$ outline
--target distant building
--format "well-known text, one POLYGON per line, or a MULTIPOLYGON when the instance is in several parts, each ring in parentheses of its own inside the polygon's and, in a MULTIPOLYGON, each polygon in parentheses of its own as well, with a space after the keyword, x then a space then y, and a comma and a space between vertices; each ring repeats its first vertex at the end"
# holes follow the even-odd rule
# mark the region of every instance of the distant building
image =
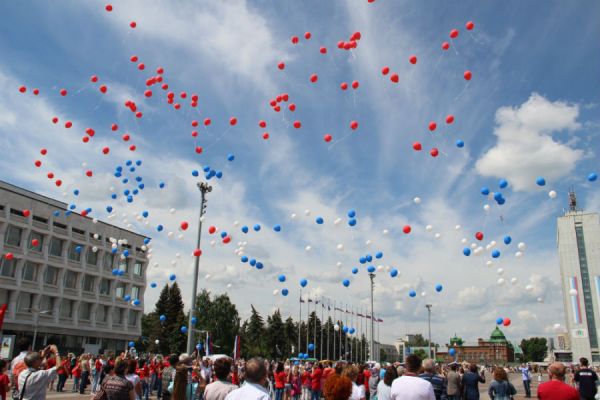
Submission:
POLYGON ((580 357, 585 357, 596 363, 600 362, 600 350, 598 333, 600 329, 600 222, 598 213, 590 213, 577 210, 575 194, 570 192, 570 210, 557 220, 557 239, 563 294, 568 339, 565 344, 569 343, 573 361, 577 362, 580 357))
POLYGON ((461 338, 456 336, 450 339, 446 350, 441 349, 436 352, 436 359, 442 362, 448 363, 453 361, 460 362, 464 361, 481 364, 503 364, 515 362, 515 351, 514 347, 506 338, 500 329, 496 327, 490 336, 489 341, 479 338, 477 344, 470 345, 465 343, 461 338), (452 351, 455 354, 451 355, 452 351))
POLYGON ((67 351, 80 352, 84 349, 126 350, 128 341, 137 339, 141 334, 141 321, 146 283, 147 258, 144 249, 144 236, 101 222, 94 223, 91 218, 68 212, 66 204, 0 181, 0 256, 0 304, 7 304, 3 330, 4 335, 36 337, 35 349, 48 344, 56 344, 62 353, 67 351), (121 241, 117 254, 112 251, 111 239, 121 241), (6 258, 6 253, 12 253, 13 259, 6 258), (115 276, 114 270, 124 271, 115 276), (138 305, 131 304, 135 300, 140 300, 138 305))
POLYGON ((382 362, 395 362, 400 360, 398 351, 395 345, 378 343, 379 342, 374 342, 374 348, 376 359, 382 362), (380 355, 382 351, 386 355, 384 360, 380 355))

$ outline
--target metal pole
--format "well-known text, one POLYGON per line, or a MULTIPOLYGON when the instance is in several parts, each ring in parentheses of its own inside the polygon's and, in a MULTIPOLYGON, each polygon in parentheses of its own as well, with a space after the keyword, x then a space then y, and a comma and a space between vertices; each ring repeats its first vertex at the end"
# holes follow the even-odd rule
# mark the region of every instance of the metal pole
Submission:
POLYGON ((336 360, 336 342, 335 325, 337 324, 336 315, 336 302, 334 299, 334 309, 333 318, 334 324, 333 343, 333 359, 336 360))
MULTIPOLYGON (((187 349, 187 354, 192 354, 195 347, 194 344, 194 331, 192 321, 196 313, 196 296, 199 270, 200 256, 195 257, 194 277, 193 281, 190 311, 188 326, 187 349)), ((202 221, 204 213, 206 192, 211 192, 213 188, 204 182, 199 182, 197 185, 200 191, 201 195, 197 241, 197 249, 200 249, 202 226, 202 221)))
POLYGON ((307 313, 306 332, 306 354, 308 354, 309 337, 310 329, 309 331, 310 313, 310 295, 307 295, 307 313))
POLYGON ((299 311, 298 330, 298 346, 297 353, 299 353, 301 352, 300 348, 301 344, 301 325, 302 319, 301 314, 302 316, 301 310, 302 298, 302 294, 300 291, 299 307, 299 311))
MULTIPOLYGON (((319 301, 315 299, 314 314, 315 316, 314 321, 313 340, 313 345, 316 346, 316 341, 317 321, 316 306, 318 302, 319 301)), ((316 358, 316 350, 317 349, 313 348, 313 357, 316 358)))
POLYGON ((321 295, 321 317, 320 336, 320 358, 322 361, 323 357, 323 317, 324 307, 323 298, 321 295))
POLYGON ((374 302, 373 298, 374 292, 374 282, 375 274, 371 273, 369 275, 371 282, 371 322, 370 333, 371 337, 370 344, 370 356, 371 360, 375 361, 379 359, 374 354, 374 302))
POLYGON ((431 309, 432 305, 430 304, 426 304, 426 308, 428 309, 428 338, 429 344, 428 342, 429 352, 429 358, 434 358, 432 357, 431 334, 431 309))
POLYGON ((328 311, 327 330, 327 358, 329 361, 330 357, 330 340, 329 342, 331 326, 329 323, 331 321, 330 314, 330 302, 328 298, 328 311))

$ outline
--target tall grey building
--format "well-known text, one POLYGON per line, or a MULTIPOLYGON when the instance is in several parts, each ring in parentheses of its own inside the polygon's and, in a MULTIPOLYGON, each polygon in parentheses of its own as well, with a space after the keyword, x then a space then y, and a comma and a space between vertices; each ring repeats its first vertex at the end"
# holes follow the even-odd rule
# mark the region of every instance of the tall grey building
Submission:
POLYGON ((74 213, 68 213, 66 204, 0 181, 0 292, 0 304, 8 304, 2 333, 36 337, 36 348, 52 343, 57 345, 61 351, 82 351, 85 347, 119 351, 126 349, 128 341, 137 339, 141 334, 141 321, 146 278, 147 259, 144 244, 144 236, 74 213), (116 240, 119 244, 116 252, 112 249, 116 240))
POLYGON ((573 360, 575 363, 581 357, 585 357, 596 363, 600 361, 599 333, 600 327, 600 222, 598 214, 577 210, 575 194, 570 192, 570 209, 557 222, 557 237, 566 321, 573 360))

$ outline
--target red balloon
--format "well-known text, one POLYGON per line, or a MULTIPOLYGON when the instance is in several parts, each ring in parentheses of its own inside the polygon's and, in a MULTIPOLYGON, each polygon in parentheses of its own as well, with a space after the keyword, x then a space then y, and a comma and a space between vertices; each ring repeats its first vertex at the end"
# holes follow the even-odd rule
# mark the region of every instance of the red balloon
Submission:
POLYGON ((204 120, 204 124, 205 126, 209 126, 211 123, 211 119, 209 118, 205 118, 204 120))
POLYGON ((24 93, 25 93, 27 89, 26 88, 25 86, 21 86, 19 89, 19 92, 24 93))
POLYGON ((55 181, 55 185, 58 187, 60 187, 62 184, 62 180, 58 179, 55 181))
POLYGON ((197 257, 201 256, 202 255, 202 251, 199 249, 195 249, 193 253, 194 256, 197 257))
POLYGON ((136 55, 132 55, 130 58, 130 62, 136 62, 138 61, 138 57, 136 55))
POLYGON ((352 130, 356 130, 358 127, 358 122, 356 121, 351 121, 350 126, 352 130))
POLYGON ((403 231, 405 234, 409 234, 411 231, 412 230, 410 225, 406 225, 403 227, 403 231))
POLYGON ((37 239, 33 239, 31 242, 32 247, 37 247, 39 244, 39 240, 37 239))
POLYGON ((476 232, 475 237, 476 239, 480 241, 483 240, 484 236, 482 232, 476 232))
POLYGON ((279 62, 278 64, 278 68, 281 70, 283 70, 285 67, 285 63, 283 62, 279 62))
POLYGON ((415 151, 420 151, 422 150, 422 146, 420 142, 414 142, 412 146, 415 151))
POLYGON ((381 72, 383 75, 387 75, 389 73, 390 69, 389 67, 385 66, 384 66, 381 71, 381 72))
POLYGON ((446 123, 448 124, 452 124, 454 121, 454 116, 452 115, 448 115, 446 118, 446 123))
POLYGON ((43 148, 40 150, 41 155, 46 155, 47 153, 47 149, 43 148))
POLYGON ((344 41, 338 41, 337 46, 339 49, 343 49, 344 47, 344 41))
POLYGON ((156 70, 156 73, 160 75, 162 75, 164 73, 164 69, 162 67, 158 67, 156 70))
POLYGON ((411 55, 409 58, 409 62, 414 65, 415 64, 417 63, 417 57, 415 55, 411 55))
POLYGON ((88 143, 90 139, 89 138, 88 136, 84 136, 82 139, 82 140, 84 143, 88 143))
POLYGON ((87 216, 88 213, 87 210, 82 210, 81 212, 81 216, 85 216, 83 217, 87 216))
POLYGON ((357 81, 353 81, 352 83, 352 87, 353 89, 357 89, 359 86, 359 82, 357 81))
POLYGON ((197 120, 192 120, 191 124, 193 127, 197 127, 199 124, 197 120))
POLYGON ((293 111, 291 112, 295 111, 296 107, 297 106, 293 103, 290 103, 288 107, 290 111, 293 111))
POLYGON ((104 147, 102 150, 103 154, 105 154, 105 155, 109 153, 110 151, 109 147, 104 147))
POLYGON ((193 136, 191 137, 197 137, 198 135, 198 131, 192 131, 191 135, 193 136))
POLYGON ((203 152, 203 148, 201 146, 197 146, 195 147, 195 151, 197 154, 201 154, 203 152))
POLYGON ((180 226, 181 230, 187 230, 189 226, 188 222, 184 221, 180 223, 180 226))
POLYGON ((268 132, 264 132, 262 136, 262 137, 264 140, 268 140, 269 138, 270 137, 268 132))
POLYGON ((352 40, 356 40, 356 41, 360 40, 362 36, 360 31, 355 31, 357 32, 354 32, 351 38, 352 40))
POLYGON ((134 151, 136 150, 136 146, 135 145, 131 145, 129 148, 129 150, 133 152, 134 151))
POLYGON ((14 257, 13 253, 9 253, 11 252, 4 254, 4 258, 9 261, 14 259, 14 257))
POLYGON ((311 82, 313 83, 317 82, 318 78, 318 75, 316 74, 311 74, 310 79, 311 82))
POLYGON ((297 44, 299 42, 299 38, 296 36, 292 36, 291 40, 292 44, 297 44))
POLYGON ((473 21, 468 21, 465 25, 465 26, 467 30, 471 30, 474 28, 474 24, 473 21))
POLYGON ((287 93, 283 93, 282 96, 283 101, 286 102, 289 100, 289 95, 287 93))
POLYGON ((24 217, 29 217, 31 213, 30 210, 26 209, 22 211, 24 217))
POLYGON ((398 83, 399 81, 399 77, 397 73, 395 73, 390 76, 390 80, 395 83, 398 83))
POLYGON ((101 92, 101 93, 105 94, 107 91, 107 86, 105 85, 101 85, 99 89, 101 92))
POLYGON ((67 128, 67 129, 72 127, 72 125, 73 125, 71 121, 67 121, 65 124, 65 128, 67 128))
POLYGON ((472 77, 472 75, 471 71, 468 70, 464 72, 464 79, 468 81, 470 81, 472 77))
POLYGON ((228 243, 231 241, 231 237, 229 236, 225 236, 227 237, 223 238, 223 243, 227 244, 228 243))
POLYGON ((278 105, 274 107, 274 111, 276 112, 280 112, 281 111, 281 107, 278 105))
POLYGON ((259 127, 261 128, 265 128, 267 126, 266 121, 262 120, 260 120, 259 123, 259 127))
POLYGON ((130 140, 130 136, 129 134, 125 134, 122 136, 122 140, 126 142, 130 140))
POLYGON ((327 52, 327 48, 325 47, 320 47, 320 50, 319 50, 321 54, 326 54, 327 52))
POLYGON ((96 75, 92 75, 94 76, 91 76, 90 81, 94 83, 98 82, 98 77, 96 75))
POLYGON ((210 226, 208 229, 209 234, 214 234, 216 231, 216 227, 214 226, 210 226))
POLYGON ((148 91, 147 89, 144 93, 145 97, 151 97, 153 93, 152 91, 148 89, 148 91))
POLYGON ((349 85, 345 82, 343 82, 340 84, 340 88, 343 90, 347 90, 348 86, 349 85))
POLYGON ((448 50, 450 46, 451 45, 447 42, 443 42, 441 47, 442 47, 443 50, 448 50))
POLYGON ((143 70, 145 69, 145 65, 144 63, 140 63, 139 65, 138 63, 138 68, 139 70, 143 70))
POLYGON ((439 155, 439 150, 436 148, 432 148, 430 152, 430 155, 435 158, 436 157, 439 155))
POLYGON ((91 177, 93 176, 93 172, 91 170, 87 170, 89 171, 86 171, 86 176, 91 177))
POLYGON ((107 4, 105 7, 105 9, 107 12, 111 12, 113 10, 113 6, 111 4, 107 4))
POLYGON ((130 27, 133 29, 136 28, 137 24, 135 21, 133 21, 130 23, 130 27))
POLYGON ((295 128, 297 129, 301 128, 301 122, 297 120, 293 122, 294 129, 295 128))
POLYGON ((54 173, 50 172, 47 174, 48 179, 53 179, 54 177, 54 173))
POLYGON ((34 163, 35 166, 39 168, 39 166, 40 168, 42 164, 40 160, 36 160, 34 163))
POLYGON ((431 131, 435 131, 437 127, 437 124, 433 121, 431 121, 428 126, 429 130, 431 131))
POLYGON ((65 89, 61 89, 60 91, 60 95, 62 96, 66 96, 67 94, 67 90, 65 89))
POLYGON ((332 138, 332 135, 328 134, 324 135, 324 141, 327 142, 331 142, 332 138))
POLYGON ((237 118, 233 117, 231 117, 230 120, 230 124, 231 126, 235 126, 237 123, 237 118))
POLYGON ((312 36, 310 32, 305 32, 304 36, 306 40, 309 40, 311 37, 312 36))
POLYGON ((449 36, 454 39, 454 38, 458 37, 459 33, 460 32, 456 29, 452 29, 450 32, 449 36))
POLYGON ((58 123, 59 119, 57 117, 53 117, 52 120, 52 121, 54 124, 58 123))
POLYGON ((32 92, 33 92, 33 94, 37 96, 39 93, 40 92, 39 89, 35 88, 34 88, 32 92))
POLYGON ((511 320, 508 318, 504 318, 503 323, 504 326, 509 326, 511 324, 511 320))
POLYGON ((111 126, 111 130, 113 131, 117 131, 118 129, 118 125, 114 123, 111 126))

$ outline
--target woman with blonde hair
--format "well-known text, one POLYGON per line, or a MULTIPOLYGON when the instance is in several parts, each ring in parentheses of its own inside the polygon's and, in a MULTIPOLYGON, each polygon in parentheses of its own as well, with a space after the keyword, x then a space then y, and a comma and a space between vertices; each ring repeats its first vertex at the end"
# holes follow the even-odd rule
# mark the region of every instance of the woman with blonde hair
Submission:
POLYGON ((342 373, 342 376, 347 377, 352 383, 352 390, 351 395, 348 400, 365 400, 366 398, 365 388, 363 384, 358 385, 357 381, 359 374, 359 369, 354 365, 348 365, 342 373))

